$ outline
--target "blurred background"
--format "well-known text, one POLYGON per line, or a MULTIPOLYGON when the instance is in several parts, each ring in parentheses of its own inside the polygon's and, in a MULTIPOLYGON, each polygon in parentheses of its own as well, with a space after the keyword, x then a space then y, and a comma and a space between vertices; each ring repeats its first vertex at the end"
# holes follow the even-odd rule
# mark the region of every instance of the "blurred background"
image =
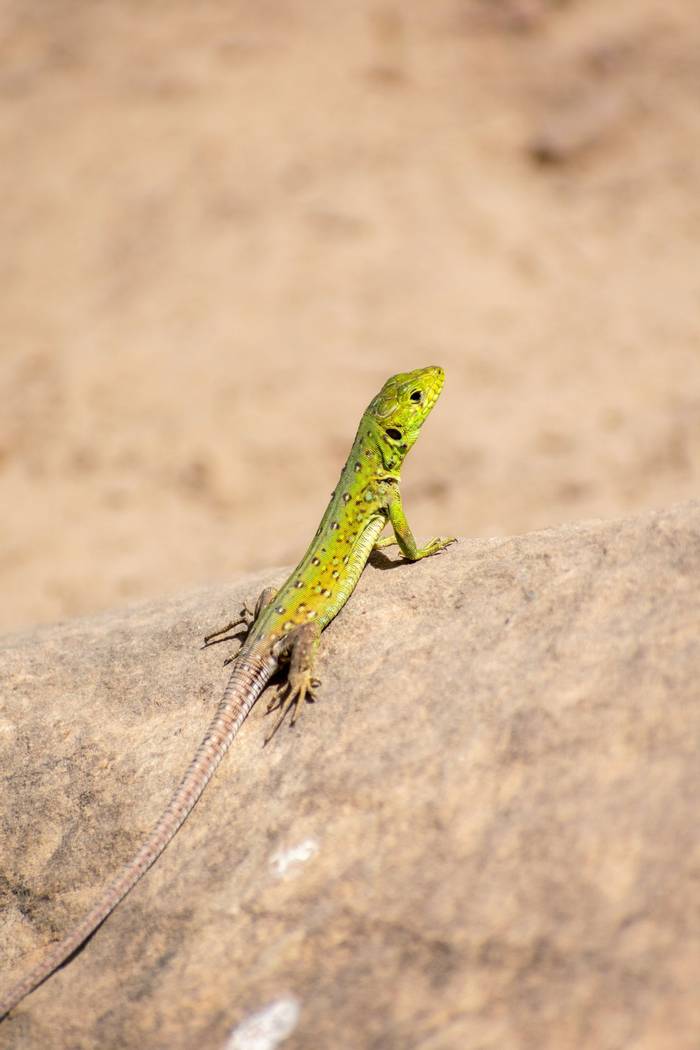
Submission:
POLYGON ((404 468, 404 503, 415 534, 505 535, 586 517, 622 515, 697 495, 700 471, 700 21, 695 0, 463 0, 188 2, 157 3, 5 0, 0 5, 0 627, 6 629, 80 614, 297 559, 315 529, 365 406, 389 373, 437 362, 447 370, 444 395, 404 468))

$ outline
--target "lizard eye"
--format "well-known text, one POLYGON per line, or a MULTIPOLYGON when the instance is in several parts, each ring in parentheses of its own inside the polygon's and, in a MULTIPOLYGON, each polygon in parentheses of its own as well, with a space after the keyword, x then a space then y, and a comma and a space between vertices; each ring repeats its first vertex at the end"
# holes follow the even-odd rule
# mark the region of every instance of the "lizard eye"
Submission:
POLYGON ((415 390, 410 394, 410 399, 414 402, 419 403, 422 399, 422 392, 419 390, 415 390))
POLYGON ((400 441, 402 437, 401 431, 395 428, 386 428, 386 433, 388 437, 396 441, 400 441))

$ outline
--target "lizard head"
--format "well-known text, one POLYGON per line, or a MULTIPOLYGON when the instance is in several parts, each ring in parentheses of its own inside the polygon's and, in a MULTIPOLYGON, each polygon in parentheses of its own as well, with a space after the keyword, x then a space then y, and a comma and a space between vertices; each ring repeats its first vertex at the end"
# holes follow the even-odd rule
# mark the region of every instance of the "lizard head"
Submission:
POLYGON ((400 373, 389 378, 368 407, 367 414, 374 423, 383 460, 387 469, 394 470, 400 466, 405 456, 415 442, 422 426, 438 398, 444 382, 444 370, 438 366, 430 366, 405 373, 400 373))

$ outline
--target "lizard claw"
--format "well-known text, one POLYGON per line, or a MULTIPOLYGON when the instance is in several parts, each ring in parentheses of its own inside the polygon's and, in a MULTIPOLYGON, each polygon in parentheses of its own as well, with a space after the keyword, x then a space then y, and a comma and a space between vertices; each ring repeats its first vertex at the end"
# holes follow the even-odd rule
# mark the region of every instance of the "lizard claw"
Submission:
POLYGON ((298 717, 303 709, 304 702, 315 702, 314 691, 320 687, 320 680, 311 677, 308 671, 290 677, 288 681, 279 686, 267 706, 266 713, 270 713, 279 710, 280 714, 275 724, 263 743, 266 744, 270 741, 280 727, 289 712, 291 712, 290 723, 290 728, 295 725, 298 717))

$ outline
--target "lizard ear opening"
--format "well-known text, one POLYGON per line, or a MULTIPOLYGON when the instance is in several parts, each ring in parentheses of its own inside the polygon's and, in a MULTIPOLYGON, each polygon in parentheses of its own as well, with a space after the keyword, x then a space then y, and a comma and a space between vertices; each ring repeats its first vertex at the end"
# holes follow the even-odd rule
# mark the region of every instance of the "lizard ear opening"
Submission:
POLYGON ((390 439, 397 441, 401 441, 403 434, 396 428, 390 427, 386 428, 385 432, 390 439))

